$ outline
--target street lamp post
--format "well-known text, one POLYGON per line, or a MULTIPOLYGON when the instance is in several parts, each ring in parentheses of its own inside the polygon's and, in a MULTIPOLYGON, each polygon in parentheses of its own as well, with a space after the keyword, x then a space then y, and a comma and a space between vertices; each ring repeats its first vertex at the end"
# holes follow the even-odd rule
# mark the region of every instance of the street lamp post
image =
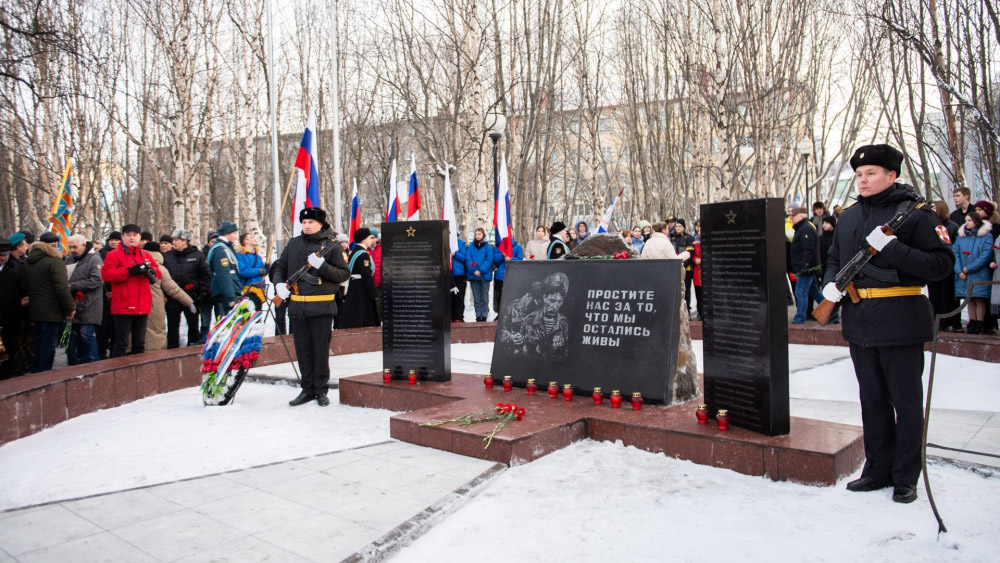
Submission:
MULTIPOLYGON (((807 207, 809 204, 809 188, 808 165, 808 160, 812 150, 811 143, 808 138, 804 138, 798 143, 797 148, 799 153, 802 157, 802 161, 805 180, 804 197, 807 207)), ((815 201, 820 201, 821 194, 819 193, 820 189, 817 186, 817 196, 815 201)))
POLYGON ((496 199, 499 187, 498 180, 498 141, 504 134, 506 122, 504 115, 496 110, 491 110, 486 116, 484 125, 487 133, 492 141, 494 192, 494 200, 496 199))

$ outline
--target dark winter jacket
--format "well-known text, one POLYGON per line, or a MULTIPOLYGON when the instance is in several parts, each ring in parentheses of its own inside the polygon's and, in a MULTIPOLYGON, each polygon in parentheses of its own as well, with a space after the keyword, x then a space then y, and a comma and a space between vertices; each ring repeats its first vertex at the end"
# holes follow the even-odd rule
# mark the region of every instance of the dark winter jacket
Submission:
POLYGON ((26 272, 24 282, 29 300, 29 314, 31 322, 62 322, 76 309, 69 288, 67 273, 61 252, 50 244, 37 241, 31 244, 25 258, 26 272))
POLYGON ((819 272, 818 268, 821 264, 819 235, 811 221, 804 219, 793 225, 795 233, 790 247, 791 271, 798 276, 808 272, 816 276, 819 272))
POLYGON ((550 241, 546 254, 546 259, 560 259, 570 252, 569 246, 559 237, 555 235, 550 235, 550 241))
MULTIPOLYGON (((496 267, 495 279, 502 282, 505 278, 506 268, 508 260, 504 254, 497 248, 494 253, 494 264, 496 267)), ((513 243, 512 255, 509 261, 520 261, 524 260, 524 251, 520 244, 515 241, 513 243)))
POLYGON ((474 241, 466 247, 465 263, 466 275, 467 279, 471 281, 492 281, 494 265, 494 247, 489 243, 485 241, 474 241), (478 271, 480 276, 474 275, 478 271))
MULTIPOLYGON (((952 274, 954 259, 950 244, 935 230, 941 223, 928 204, 917 207, 895 233, 897 240, 891 241, 869 263, 870 268, 857 279, 855 285, 859 288, 879 288, 903 286, 919 287, 952 274)), ((850 343, 867 347, 910 345, 929 341, 933 335, 932 310, 929 300, 922 295, 863 299, 856 304, 846 297, 842 299, 842 330, 844 338, 850 343)), ((916 203, 921 200, 916 191, 908 185, 896 183, 881 193, 869 197, 859 196, 856 203, 844 210, 838 221, 833 243, 828 254, 824 284, 833 282, 838 271, 862 248, 867 246, 866 238, 874 228, 883 225, 893 217, 902 202, 916 203)))
POLYGON ((25 266, 22 262, 8 258, 0 271, 0 326, 9 327, 17 327, 23 315, 27 314, 27 307, 23 307, 20 302, 27 294, 23 279, 25 275, 25 266))
POLYGON ((87 243, 84 255, 78 261, 70 254, 65 257, 66 266, 74 265, 73 271, 69 278, 70 292, 75 297, 79 291, 83 294, 84 299, 77 302, 74 323, 100 325, 102 320, 103 308, 103 281, 101 275, 103 261, 98 252, 93 250, 91 244, 87 243))
MULTIPOLYGON (((163 265, 170 273, 173 280, 190 296, 199 302, 206 303, 210 301, 211 293, 211 274, 203 253, 195 246, 190 244, 182 251, 172 250, 163 255, 163 265)), ((180 304, 170 298, 167 303, 167 308, 181 308, 180 304)))
POLYGON ((207 252, 207 260, 209 268, 212 274, 211 285, 211 294, 213 299, 219 299, 223 302, 235 302, 242 292, 242 285, 238 272, 238 266, 235 251, 232 244, 226 239, 220 236, 207 252))
POLYGON ((344 298, 344 307, 339 317, 339 324, 341 328, 355 328, 371 326, 377 326, 379 322, 377 310, 377 291, 374 281, 374 262, 368 251, 363 246, 357 245, 352 251, 349 259, 351 279, 347 292, 344 298))
POLYGON ((146 275, 129 273, 130 268, 136 265, 145 263, 154 272, 157 279, 161 277, 159 267, 150 253, 139 248, 131 248, 122 243, 118 248, 108 253, 102 271, 102 278, 111 285, 111 315, 148 315, 151 309, 152 297, 150 280, 146 275))
MULTIPOLYGON (((992 281, 993 271, 988 267, 995 257, 992 247, 994 241, 991 232, 991 224, 985 221, 978 230, 972 231, 964 226, 958 230, 958 235, 954 241, 953 251, 956 261, 954 265, 955 281, 955 297, 965 298, 969 283, 979 281, 992 281), (964 267, 967 271, 965 280, 958 276, 964 267)), ((972 297, 989 298, 991 287, 987 285, 980 285, 973 288, 972 297)))
POLYGON ((684 252, 688 252, 689 256, 684 262, 684 267, 686 271, 691 271, 693 263, 694 242, 694 238, 690 235, 686 233, 682 235, 675 233, 669 237, 678 255, 684 252))
MULTIPOLYGON (((304 265, 308 265, 308 255, 329 247, 331 245, 338 245, 326 257, 325 262, 319 270, 310 266, 307 271, 309 275, 317 277, 317 284, 303 279, 296 284, 294 294, 308 296, 318 296, 335 295, 343 282, 349 279, 349 272, 340 243, 335 240, 334 232, 330 229, 324 229, 311 235, 303 234, 290 240, 279 258, 273 265, 273 283, 285 283, 287 279, 304 265)), ((302 302, 289 299, 288 315, 293 318, 302 318, 320 316, 336 316, 337 306, 334 300, 302 302)))

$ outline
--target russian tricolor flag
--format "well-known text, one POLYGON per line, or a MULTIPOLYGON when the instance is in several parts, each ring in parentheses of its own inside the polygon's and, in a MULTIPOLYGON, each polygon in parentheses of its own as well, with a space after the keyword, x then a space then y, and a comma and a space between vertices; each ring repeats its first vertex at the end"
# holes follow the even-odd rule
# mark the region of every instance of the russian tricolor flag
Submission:
POLYGON ((498 182, 496 192, 494 225, 496 236, 496 246, 509 260, 512 256, 513 248, 509 193, 509 187, 505 157, 501 154, 501 159, 498 182))
POLYGON ((349 232, 349 238, 353 243, 354 237, 354 233, 361 228, 361 205, 358 192, 356 177, 354 181, 354 186, 351 203, 351 210, 349 232))
POLYGON ((386 209, 386 222, 392 222, 397 221, 400 205, 397 188, 398 179, 397 178, 397 172, 396 161, 394 158, 392 165, 389 182, 389 194, 386 209))
POLYGON ((419 213, 421 206, 421 200, 417 176, 417 172, 415 162, 415 156, 411 156, 411 160, 412 166, 409 181, 408 202, 407 209, 407 220, 414 221, 419 221, 419 213))
POLYGON ((315 130, 315 121, 312 112, 310 112, 297 157, 294 166, 296 170, 296 189, 293 201, 292 221, 293 227, 293 236, 300 236, 302 229, 299 220, 299 214, 304 207, 320 207, 320 198, 318 172, 316 167, 314 138, 315 130))
POLYGON ((602 219, 597 230, 598 234, 602 233, 606 233, 609 227, 610 221, 612 217, 614 208, 618 200, 622 194, 624 190, 624 185, 618 193, 609 207, 606 213, 602 219))

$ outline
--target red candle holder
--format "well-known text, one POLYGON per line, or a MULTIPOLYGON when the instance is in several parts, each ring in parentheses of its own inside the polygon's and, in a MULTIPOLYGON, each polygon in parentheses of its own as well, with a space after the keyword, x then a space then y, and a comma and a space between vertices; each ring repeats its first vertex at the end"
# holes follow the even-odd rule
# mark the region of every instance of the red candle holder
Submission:
POLYGON ((408 381, 410 385, 415 385, 417 382, 417 375, 415 370, 409 370, 408 377, 408 381))
POLYGON ((487 373, 484 378, 483 381, 486 389, 492 389, 493 387, 493 378, 491 374, 487 373))
POLYGON ((696 413, 697 420, 699 424, 706 424, 709 418, 708 408, 707 404, 699 404, 696 413))
POLYGON ((502 384, 504 392, 511 392, 513 384, 512 376, 508 376, 504 376, 502 384))
POLYGON ((727 430, 729 426, 729 420, 728 411, 725 409, 720 409, 717 414, 716 419, 719 430, 727 430))
POLYGON ((388 384, 391 382, 392 378, 392 374, 390 369, 384 369, 383 372, 383 380, 384 384, 388 384))
POLYGON ((642 406, 643 402, 643 398, 642 397, 641 392, 633 392, 631 399, 632 406, 633 410, 640 410, 642 406))
POLYGON ((556 381, 550 381, 548 387, 548 393, 550 398, 556 398, 558 395, 559 389, 556 381))
POLYGON ((573 390, 572 385, 568 383, 564 385, 562 392, 564 400, 568 402, 572 400, 573 394, 573 390))
POLYGON ((526 386, 526 390, 528 395, 534 395, 537 389, 537 385, 534 378, 532 378, 527 380, 526 386))
POLYGON ((611 402, 612 408, 620 408, 622 402, 622 398, 621 394, 619 390, 613 390, 610 398, 611 402))
POLYGON ((595 387, 592 394, 593 404, 596 405, 601 405, 603 401, 603 393, 601 387, 595 387))

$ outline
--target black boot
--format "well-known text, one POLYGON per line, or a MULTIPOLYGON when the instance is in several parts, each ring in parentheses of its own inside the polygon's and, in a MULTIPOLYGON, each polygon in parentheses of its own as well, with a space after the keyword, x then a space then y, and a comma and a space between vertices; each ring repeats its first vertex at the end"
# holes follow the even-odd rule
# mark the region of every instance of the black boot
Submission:
POLYGON ((976 334, 977 322, 978 321, 970 320, 966 328, 966 333, 969 334, 976 334))
POLYGON ((917 500, 917 494, 915 486, 909 485, 895 485, 892 498, 894 502, 907 504, 917 500))
POLYGON ((306 403, 316 398, 316 395, 310 392, 303 390, 296 398, 289 402, 289 405, 295 407, 306 403))
POLYGON ((317 404, 321 407, 325 407, 330 404, 330 400, 326 394, 316 395, 317 404))
POLYGON ((887 479, 881 479, 863 476, 860 478, 848 483, 846 488, 852 492, 868 492, 883 489, 892 486, 892 483, 887 479))

